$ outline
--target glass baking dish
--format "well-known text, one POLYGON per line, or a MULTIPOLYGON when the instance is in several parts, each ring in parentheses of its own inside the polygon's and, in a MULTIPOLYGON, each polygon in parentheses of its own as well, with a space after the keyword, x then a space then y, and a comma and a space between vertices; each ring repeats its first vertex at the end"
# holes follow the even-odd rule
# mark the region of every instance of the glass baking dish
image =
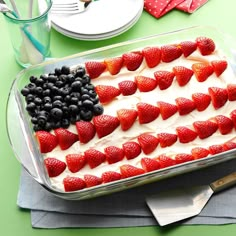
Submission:
POLYGON ((20 92, 23 87, 28 83, 28 80, 31 75, 38 76, 42 74, 49 73, 65 65, 72 67, 90 60, 102 60, 107 57, 112 57, 119 56, 123 53, 147 46, 155 45, 159 45, 178 42, 182 40, 193 40, 199 36, 204 36, 212 38, 228 58, 229 65, 235 74, 236 64, 236 55, 235 51, 236 47, 236 43, 232 37, 212 27, 206 26, 195 26, 190 28, 182 29, 171 32, 133 40, 101 48, 77 54, 67 57, 48 61, 21 71, 16 77, 12 85, 9 95, 7 106, 7 129, 10 142, 17 158, 21 164, 35 180, 51 193, 59 197, 69 200, 79 200, 96 197, 102 195, 114 192, 119 191, 160 180, 166 178, 192 171, 219 163, 227 161, 235 157, 235 150, 226 151, 226 152, 201 159, 173 166, 147 173, 137 176, 88 188, 72 192, 66 192, 58 190, 52 187, 47 173, 43 163, 42 155, 39 150, 30 123, 30 118, 25 109, 25 102, 23 97, 20 92))

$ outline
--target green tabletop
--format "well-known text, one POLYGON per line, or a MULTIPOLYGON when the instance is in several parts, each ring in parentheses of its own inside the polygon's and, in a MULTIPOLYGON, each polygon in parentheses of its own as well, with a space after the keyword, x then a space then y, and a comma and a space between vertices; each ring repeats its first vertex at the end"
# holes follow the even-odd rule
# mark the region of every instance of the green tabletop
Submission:
MULTIPOLYGON (((11 84, 17 74, 22 68, 15 62, 12 48, 6 25, 3 16, 0 16, 0 33, 1 37, 0 50, 0 148, 0 187, 1 191, 0 208, 0 236, 10 236, 14 235, 23 236, 46 235, 88 235, 86 236, 95 235, 138 235, 168 235, 172 236, 197 235, 236 235, 236 225, 232 224, 228 225, 214 226, 201 225, 197 226, 189 226, 175 225, 162 228, 158 226, 148 227, 115 228, 97 229, 82 228, 72 229, 57 229, 53 230, 41 229, 33 229, 31 226, 30 211, 18 209, 16 203, 21 165, 16 159, 9 143, 6 130, 6 123, 5 112, 7 99, 11 84)), ((236 38, 236 28, 232 22, 235 17, 236 4, 235 0, 210 0, 207 4, 191 15, 177 10, 173 10, 166 15, 159 19, 156 19, 144 11, 140 19, 133 27, 123 34, 110 39, 98 41, 82 41, 69 38, 59 33, 52 29, 51 40, 51 57, 62 57, 88 50, 132 39, 171 31, 182 28, 198 25, 209 25, 217 27, 236 38)))

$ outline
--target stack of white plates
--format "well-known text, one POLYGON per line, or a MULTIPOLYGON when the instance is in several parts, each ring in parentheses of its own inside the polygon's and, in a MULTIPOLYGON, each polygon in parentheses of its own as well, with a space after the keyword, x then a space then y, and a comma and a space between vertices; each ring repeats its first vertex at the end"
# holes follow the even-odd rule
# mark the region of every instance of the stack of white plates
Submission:
MULTIPOLYGON (((100 40, 110 38, 118 35, 128 30, 137 22, 141 15, 143 10, 143 0, 98 0, 91 3, 84 12, 79 13, 70 15, 56 14, 51 13, 51 19, 53 28, 64 35, 73 38, 83 40, 100 40)), ((53 3, 61 2, 61 0, 54 0, 53 3)))

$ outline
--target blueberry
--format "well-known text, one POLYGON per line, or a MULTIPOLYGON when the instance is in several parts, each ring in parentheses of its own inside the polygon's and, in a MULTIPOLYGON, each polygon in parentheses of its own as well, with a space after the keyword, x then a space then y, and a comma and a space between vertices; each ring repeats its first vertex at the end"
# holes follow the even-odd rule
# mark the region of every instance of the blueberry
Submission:
POLYGON ((37 79, 38 78, 34 76, 30 76, 29 80, 30 80, 31 83, 35 83, 35 82, 37 79))
POLYGON ((26 102, 29 103, 34 101, 35 96, 32 94, 28 94, 26 98, 26 102))
POLYGON ((61 71, 62 74, 68 75, 70 72, 70 68, 66 66, 62 66, 61 71))
POLYGON ((62 128, 68 128, 70 124, 70 123, 69 119, 64 119, 66 118, 62 119, 61 124, 62 128))
POLYGON ((21 94, 24 96, 27 96, 30 92, 29 88, 26 87, 21 90, 21 94))
POLYGON ((72 104, 77 104, 79 100, 77 97, 71 97, 71 101, 70 99, 71 103, 72 104))
POLYGON ((56 107, 51 109, 50 114, 53 118, 53 119, 58 120, 60 120, 63 114, 63 111, 59 108, 56 107))
POLYGON ((36 89, 36 84, 34 83, 30 83, 27 85, 27 89, 28 88, 30 92, 34 92, 35 87, 36 89))
POLYGON ((74 115, 77 114, 79 110, 77 106, 78 105, 73 105, 72 103, 69 107, 69 110, 73 116, 74 115))
POLYGON ((83 101, 88 100, 90 100, 90 96, 87 94, 83 94, 81 97, 82 102, 83 101))
POLYGON ((50 111, 52 108, 52 104, 50 103, 45 103, 43 107, 46 111, 50 111))
POLYGON ((85 74, 85 68, 81 67, 80 67, 76 70, 75 75, 77 77, 81 77, 82 78, 85 74))
POLYGON ((57 76, 61 75, 61 69, 59 68, 55 68, 54 72, 57 76))
POLYGON ((37 117, 32 117, 31 120, 32 124, 37 124, 38 122, 38 121, 37 117))
POLYGON ((82 83, 79 81, 74 81, 71 85, 72 91, 80 91, 81 87, 82 87, 82 83))
POLYGON ((88 110, 81 110, 80 115, 81 119, 86 121, 90 121, 92 119, 93 115, 92 111, 88 110))
POLYGON ((35 81, 35 83, 37 86, 41 86, 44 82, 45 81, 41 78, 37 78, 35 81))
POLYGON ((91 98, 96 98, 97 94, 94 90, 90 90, 89 89, 88 94, 91 98))
POLYGON ((51 90, 47 88, 42 91, 42 96, 50 96, 51 92, 51 90))
POLYGON ((66 81, 70 83, 72 83, 75 79, 74 75, 73 74, 70 74, 66 75, 66 81))
POLYGON ((55 108, 62 108, 63 104, 62 101, 58 100, 56 100, 52 103, 52 107, 55 108))
POLYGON ((48 78, 48 81, 52 83, 55 83, 57 81, 58 77, 54 75, 50 75, 48 78))
POLYGON ((102 105, 100 104, 96 104, 95 106, 94 104, 93 111, 94 115, 101 115, 103 113, 104 109, 102 105))
POLYGON ((83 101, 82 104, 84 107, 90 110, 92 110, 94 105, 92 101, 87 99, 83 101))
POLYGON ((37 105, 41 105, 42 103, 42 99, 38 97, 35 97, 34 99, 34 103, 37 105))
POLYGON ((57 100, 63 101, 63 97, 59 95, 55 96, 53 98, 54 101, 57 100))
POLYGON ((82 81, 84 85, 87 84, 89 84, 91 81, 90 77, 87 75, 85 75, 81 78, 84 79, 82 81))
POLYGON ((60 87, 60 93, 62 96, 66 96, 67 95, 70 93, 70 89, 66 87, 62 87, 61 89, 60 87))
POLYGON ((37 86, 34 90, 35 94, 40 95, 43 93, 43 88, 39 86, 37 86))

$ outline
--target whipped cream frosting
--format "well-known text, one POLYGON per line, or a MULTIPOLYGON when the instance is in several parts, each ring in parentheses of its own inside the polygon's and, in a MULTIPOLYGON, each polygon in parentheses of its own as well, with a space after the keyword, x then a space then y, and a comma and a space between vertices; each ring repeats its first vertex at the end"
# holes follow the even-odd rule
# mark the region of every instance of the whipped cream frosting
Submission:
MULTIPOLYGON (((225 115, 229 117, 230 112, 236 108, 236 101, 228 101, 224 106, 216 110, 211 104, 203 111, 199 112, 196 109, 187 115, 179 115, 178 112, 166 120, 162 119, 161 115, 153 121, 147 124, 140 125, 137 119, 132 127, 126 131, 122 131, 120 126, 112 133, 100 139, 96 135, 91 141, 86 144, 81 144, 79 141, 73 144, 69 149, 62 151, 59 146, 49 153, 45 154, 43 158, 54 157, 65 162, 65 156, 68 154, 82 153, 91 147, 103 152, 105 147, 113 145, 121 148, 123 143, 130 141, 137 141, 137 137, 141 134, 147 132, 154 135, 163 132, 176 133, 176 127, 181 126, 186 126, 193 129, 192 125, 194 121, 203 121, 220 114, 225 115)), ((136 109, 137 102, 143 102, 156 105, 158 101, 162 101, 174 104, 177 97, 183 97, 191 99, 191 95, 197 92, 208 93, 208 87, 219 87, 226 88, 227 84, 232 83, 236 83, 236 79, 233 71, 228 62, 228 66, 221 76, 217 77, 214 72, 205 82, 198 82, 194 74, 186 86, 180 87, 175 79, 170 87, 165 90, 160 90, 158 86, 153 90, 149 92, 140 92, 138 89, 135 94, 130 96, 125 96, 121 95, 117 97, 111 102, 104 106, 104 114, 115 116, 118 109, 124 108, 129 109, 136 109)), ((66 176, 74 176, 83 178, 84 174, 90 174, 100 176, 106 171, 119 171, 120 166, 124 164, 129 164, 141 168, 140 160, 144 157, 148 157, 153 158, 163 154, 173 157, 178 153, 191 153, 191 149, 195 147, 208 147, 215 144, 220 144, 232 139, 235 137, 235 129, 230 134, 223 135, 218 131, 211 136, 205 139, 201 139, 197 137, 194 141, 184 144, 178 141, 169 147, 161 148, 159 144, 156 149, 151 153, 147 155, 142 152, 139 156, 131 160, 124 159, 114 164, 109 164, 105 162, 93 169, 87 165, 76 173, 72 173, 67 169, 60 175, 56 177, 50 178, 52 187, 64 191, 63 180, 66 176)), ((214 60, 228 60, 218 49, 210 55, 204 57, 197 50, 186 58, 183 56, 169 63, 162 62, 154 68, 148 68, 144 59, 141 66, 135 71, 129 71, 123 67, 119 74, 112 76, 108 72, 104 72, 99 78, 91 80, 94 85, 111 85, 118 88, 118 83, 124 80, 134 80, 135 76, 140 75, 154 78, 154 71, 163 70, 172 71, 174 66, 183 66, 191 69, 192 64, 200 62, 210 62, 214 60)), ((75 125, 71 125, 68 129, 72 132, 77 133, 75 125)))

